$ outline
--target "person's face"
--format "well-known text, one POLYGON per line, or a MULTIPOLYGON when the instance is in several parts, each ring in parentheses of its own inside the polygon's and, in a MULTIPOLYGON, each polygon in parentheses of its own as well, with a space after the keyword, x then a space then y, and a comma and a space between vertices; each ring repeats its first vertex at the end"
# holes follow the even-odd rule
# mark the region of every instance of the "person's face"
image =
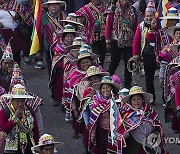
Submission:
POLYGON ((54 145, 47 145, 42 148, 42 153, 40 154, 54 154, 54 145))
POLYGON ((95 6, 99 6, 101 4, 101 0, 91 0, 94 4, 95 6))
POLYGON ((90 86, 91 85, 93 85, 95 83, 100 82, 102 77, 97 75, 96 75, 89 77, 90 86))
POLYGON ((19 107, 19 109, 24 109, 25 105, 25 99, 21 99, 13 98, 11 103, 12 103, 13 106, 16 111, 19 107))
POLYGON ((3 60, 1 65, 3 73, 4 72, 8 72, 8 69, 11 69, 13 66, 13 61, 9 58, 7 58, 3 60))
POLYGON ((101 89, 101 91, 102 95, 106 97, 107 98, 111 98, 111 92, 113 89, 113 87, 109 84, 102 84, 101 89))
POLYGON ((176 25, 178 22, 178 20, 174 19, 168 19, 167 22, 167 27, 169 27, 176 26, 176 25))
POLYGON ((84 58, 83 58, 79 64, 80 68, 84 71, 88 71, 87 70, 91 65, 92 67, 92 61, 90 59, 84 58))
POLYGON ((123 8, 127 8, 129 4, 129 0, 119 0, 120 6, 123 8))
POLYGON ((140 109, 143 105, 143 100, 141 96, 137 94, 135 95, 133 95, 131 99, 131 103, 132 107, 136 109, 140 109))
POLYGON ((70 34, 65 35, 64 39, 64 43, 65 42, 69 45, 71 45, 72 44, 74 39, 74 35, 69 33, 70 34))
POLYGON ((180 41, 180 31, 176 31, 174 35, 175 40, 180 41))
POLYGON ((152 24, 150 23, 154 20, 152 19, 155 19, 155 14, 152 12, 146 12, 145 15, 145 20, 148 24, 152 24))
POLYGON ((48 10, 52 13, 58 13, 60 10, 60 5, 57 3, 53 4, 49 4, 48 10))

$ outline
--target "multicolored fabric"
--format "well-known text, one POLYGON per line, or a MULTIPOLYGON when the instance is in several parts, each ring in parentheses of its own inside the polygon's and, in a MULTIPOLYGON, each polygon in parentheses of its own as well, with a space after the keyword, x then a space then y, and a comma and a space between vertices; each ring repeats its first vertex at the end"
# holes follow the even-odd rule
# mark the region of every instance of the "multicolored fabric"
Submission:
MULTIPOLYGON (((44 104, 43 100, 38 96, 30 92, 28 92, 26 91, 25 95, 29 95, 35 98, 29 98, 25 100, 25 105, 26 103, 28 107, 29 106, 33 111, 37 111, 35 110, 40 106, 44 104)), ((0 111, 3 107, 4 108, 9 105, 9 100, 4 97, 0 97, 0 111)))
POLYGON ((80 113, 79 120, 83 119, 82 118, 83 113, 86 109, 88 105, 92 105, 93 103, 93 97, 96 93, 96 91, 91 87, 87 87, 85 91, 84 90, 83 99, 81 102, 79 110, 80 113))
POLYGON ((55 49, 54 55, 52 59, 51 73, 50 76, 49 88, 51 88, 53 84, 53 77, 54 73, 53 73, 56 67, 60 69, 62 69, 62 70, 61 70, 63 74, 63 63, 63 59, 65 55, 64 55, 66 52, 65 48, 66 46, 65 44, 61 44, 57 43, 55 49))
MULTIPOLYGON (((180 89, 180 70, 177 71, 177 72, 172 75, 171 74, 169 81, 170 79, 170 84, 172 90, 173 88, 173 92, 175 93, 175 96, 178 88, 179 87, 180 89)), ((175 101, 177 109, 178 108, 180 108, 180 106, 179 101, 175 101)))
POLYGON ((123 138, 123 133, 126 131, 131 131, 135 129, 141 125, 143 121, 144 120, 149 122, 155 127, 159 129, 161 131, 159 131, 161 139, 161 143, 160 145, 162 148, 162 153, 169 153, 167 147, 165 143, 164 136, 158 114, 153 110, 148 103, 145 103, 143 110, 134 110, 131 106, 131 105, 126 103, 121 107, 120 108, 120 113, 123 120, 123 124, 118 128, 118 138, 117 136, 118 144, 117 142, 118 148, 118 154, 122 154, 122 151, 123 147, 126 147, 126 143, 124 137, 123 138))
POLYGON ((81 79, 85 77, 86 73, 86 72, 79 69, 76 69, 70 73, 67 77, 67 78, 66 82, 67 81, 64 86, 66 87, 65 91, 64 92, 64 100, 63 100, 65 104, 66 111, 66 115, 70 116, 72 115, 71 111, 72 113, 72 101, 73 95, 75 91, 75 88, 77 85, 81 80, 81 79))
MULTIPOLYGON (((30 140, 31 142, 34 147, 35 143, 35 142, 33 138, 33 132, 31 137, 31 135, 24 132, 24 130, 17 125, 16 125, 7 137, 6 142, 5 150, 16 151, 18 150, 18 146, 20 145, 20 150, 21 148, 22 153, 24 153, 24 151, 26 148, 28 144, 28 134, 30 138, 30 140)), ((34 127, 34 119, 31 113, 28 109, 27 107, 24 112, 24 117, 22 118, 21 123, 25 128, 30 130, 32 133, 32 131, 34 127)), ((14 114, 13 107, 12 109, 11 104, 9 108, 10 110, 10 118, 12 118, 14 114)))
POLYGON ((172 40, 172 38, 168 35, 166 26, 165 28, 160 29, 156 31, 155 30, 156 37, 157 35, 156 40, 157 44, 156 47, 156 51, 158 51, 158 52, 163 50, 164 48, 165 50, 166 45, 171 44, 172 40))
POLYGON ((32 25, 33 21, 33 9, 31 4, 30 3, 25 6, 21 4, 16 2, 16 0, 11 0, 7 2, 0 6, 0 10, 1 9, 8 11, 14 11, 18 13, 24 21, 26 24, 31 25, 32 25))
POLYGON ((167 66, 165 72, 164 88, 164 100, 165 98, 166 102, 169 102, 174 95, 175 94, 175 90, 173 86, 171 86, 170 80, 169 80, 171 76, 172 75, 178 71, 179 70, 178 67, 176 67, 180 62, 180 56, 178 56, 172 60, 167 66))
POLYGON ((91 44, 92 43, 101 39, 105 36, 105 24, 106 18, 104 13, 106 12, 108 6, 107 3, 103 2, 102 2, 101 6, 97 7, 91 2, 90 3, 81 8, 76 12, 77 16, 85 17, 86 18, 85 29, 86 33, 86 37, 87 43, 91 44), (95 31, 97 30, 99 34, 98 39, 96 36, 95 31))
POLYGON ((44 22, 43 20, 44 28, 44 36, 47 41, 47 43, 50 45, 48 46, 52 45, 56 37, 61 30, 63 30, 63 25, 59 24, 61 23, 60 20, 64 20, 65 18, 65 14, 62 10, 61 12, 57 19, 50 15, 50 13, 46 12, 48 13, 43 12, 43 18, 44 22))
POLYGON ((134 10, 133 7, 129 7, 124 11, 119 7, 116 8, 114 16, 113 28, 118 39, 118 45, 121 46, 125 46, 129 47, 132 46, 134 34, 134 28, 136 20, 135 8, 134 10))
POLYGON ((180 53, 176 52, 177 51, 170 50, 170 46, 177 44, 178 44, 178 41, 174 40, 169 44, 167 44, 163 50, 159 53, 159 61, 163 61, 161 60, 168 62, 169 63, 176 57, 180 54, 180 53))

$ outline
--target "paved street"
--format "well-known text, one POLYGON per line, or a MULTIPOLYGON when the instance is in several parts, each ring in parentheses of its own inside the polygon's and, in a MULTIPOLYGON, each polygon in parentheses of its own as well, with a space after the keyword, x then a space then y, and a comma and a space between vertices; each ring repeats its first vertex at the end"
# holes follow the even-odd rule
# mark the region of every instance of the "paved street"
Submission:
MULTIPOLYGON (((72 126, 64 121, 64 113, 61 112, 59 107, 53 107, 52 104, 52 100, 50 96, 50 92, 48 89, 48 80, 47 69, 42 70, 36 69, 34 69, 34 65, 28 66, 24 66, 22 63, 22 70, 25 76, 26 82, 27 80, 27 87, 28 91, 32 92, 38 95, 42 98, 43 98, 45 105, 41 107, 42 116, 43 116, 44 127, 44 131, 53 135, 54 136, 56 141, 60 141, 64 142, 64 146, 63 144, 59 149, 58 147, 58 154, 82 154, 83 152, 83 148, 82 143, 80 138, 78 139, 73 139, 72 135, 73 133, 72 126)), ((158 81, 158 77, 156 77, 156 81, 155 81, 157 96, 157 100, 155 108, 158 112, 160 116, 162 122, 166 137, 177 137, 178 135, 176 134, 170 129, 171 125, 169 124, 165 124, 164 121, 164 112, 161 100, 161 91, 159 87, 158 81)), ((180 150, 180 146, 179 146, 174 143, 175 144, 168 144, 169 149, 171 154, 179 154, 178 150, 180 150)), ((123 77, 123 67, 119 67, 117 70, 116 74, 119 76, 123 77)), ((144 78, 142 78, 141 81, 141 86, 145 87, 144 86, 144 78)), ((105 64, 105 69, 107 70, 108 63, 105 64)), ((123 64, 121 61, 121 65, 123 64)))

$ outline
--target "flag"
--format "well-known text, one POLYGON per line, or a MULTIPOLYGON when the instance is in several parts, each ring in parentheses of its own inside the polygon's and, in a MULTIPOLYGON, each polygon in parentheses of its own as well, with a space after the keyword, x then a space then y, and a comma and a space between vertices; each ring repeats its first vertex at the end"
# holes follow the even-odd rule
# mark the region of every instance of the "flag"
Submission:
POLYGON ((165 16, 166 16, 168 9, 171 8, 170 3, 169 4, 168 0, 160 0, 157 11, 156 15, 157 19, 157 21, 159 21, 158 25, 160 27, 158 28, 166 27, 167 21, 168 20, 162 20, 158 18, 165 16))
POLYGON ((36 53, 40 50, 40 46, 41 32, 41 28, 42 12, 42 7, 41 0, 36 0, 36 2, 34 14, 34 18, 33 29, 32 38, 32 42, 30 52, 30 56, 36 53))
POLYGON ((119 112, 115 99, 112 92, 111 91, 112 97, 110 101, 110 128, 111 134, 112 146, 117 140, 117 130, 120 126, 122 123, 122 119, 119 112))

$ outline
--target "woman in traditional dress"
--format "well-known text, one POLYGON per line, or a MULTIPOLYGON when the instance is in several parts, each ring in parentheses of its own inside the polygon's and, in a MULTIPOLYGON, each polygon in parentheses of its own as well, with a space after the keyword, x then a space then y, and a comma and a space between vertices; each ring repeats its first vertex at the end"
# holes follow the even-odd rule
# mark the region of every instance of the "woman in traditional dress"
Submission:
POLYGON ((88 143, 89 135, 88 126, 90 118, 90 111, 92 107, 93 103, 92 97, 93 99, 93 97, 96 93, 95 89, 92 88, 92 85, 95 83, 100 82, 103 76, 109 75, 109 73, 107 72, 102 72, 99 67, 95 66, 90 66, 86 72, 86 74, 85 78, 82 79, 82 81, 88 81, 89 83, 89 85, 84 92, 83 96, 83 100, 82 101, 79 109, 80 113, 80 116, 78 120, 81 120, 82 117, 84 122, 85 122, 85 126, 83 136, 82 136, 83 138, 85 150, 86 153, 88 154, 89 150, 88 149, 88 143))
POLYGON ((52 92, 52 96, 53 100, 54 100, 53 105, 56 106, 62 105, 63 85, 64 68, 63 60, 66 54, 67 54, 66 47, 72 45, 74 39, 77 33, 76 32, 74 28, 70 25, 66 25, 65 27, 64 25, 64 29, 62 32, 62 42, 56 42, 52 47, 53 56, 52 59, 52 65, 50 79, 49 88, 50 88, 52 92))
POLYGON ((102 79, 102 81, 94 84, 93 85, 92 87, 96 90, 98 90, 98 92, 97 94, 93 96, 93 103, 90 115, 89 127, 90 135, 90 141, 89 147, 90 145, 91 144, 94 148, 95 146, 95 153, 98 154, 104 154, 110 151, 107 150, 109 150, 113 151, 112 147, 109 147, 110 144, 108 144, 108 137, 110 130, 110 102, 112 97, 112 93, 114 94, 116 99, 117 99, 118 95, 118 92, 120 88, 120 85, 115 83, 114 82, 110 76, 104 76, 102 79))
POLYGON ((13 69, 13 65, 14 61, 12 52, 11 48, 10 43, 9 43, 4 51, 3 55, 0 61, 0 86, 1 86, 7 91, 5 92, 9 92, 9 88, 11 80, 12 73, 13 69))
POLYGON ((119 109, 121 116, 121 120, 122 118, 121 124, 117 131, 118 135, 117 136, 118 154, 140 154, 153 153, 157 153, 159 154, 164 153, 168 154, 169 153, 165 143, 162 127, 159 120, 159 116, 149 104, 150 100, 153 98, 152 94, 144 92, 143 91, 141 87, 135 86, 130 89, 129 95, 122 98, 121 100, 123 104, 119 109))
POLYGON ((39 131, 37 123, 33 113, 25 104, 25 99, 29 98, 33 98, 32 96, 28 95, 25 94, 25 87, 20 84, 16 84, 12 89, 10 94, 4 94, 2 97, 9 99, 10 103, 8 107, 5 108, 0 111, 0 130, 5 133, 7 134, 7 136, 5 148, 5 152, 9 153, 24 154, 26 153, 31 154, 31 147, 38 143, 39 137, 39 131))
MULTIPOLYGON (((78 69, 75 70, 68 76, 69 80, 69 91, 70 89, 69 96, 70 101, 71 99, 71 104, 66 105, 66 110, 70 110, 66 112, 66 115, 65 120, 68 119, 68 120, 72 118, 71 111, 73 115, 73 123, 74 133, 73 137, 76 138, 78 138, 80 131, 85 131, 84 130, 83 128, 80 130, 80 126, 85 126, 83 125, 85 124, 79 123, 77 121, 79 118, 79 112, 80 102, 82 101, 83 97, 84 90, 86 89, 89 83, 90 82, 85 81, 81 81, 81 79, 85 77, 87 69, 91 66, 92 66, 94 61, 98 58, 98 56, 93 54, 86 49, 80 49, 80 50, 78 53, 77 59, 74 60, 70 63, 72 64, 76 64, 78 69)), ((80 132, 82 133, 84 132, 80 132)))

